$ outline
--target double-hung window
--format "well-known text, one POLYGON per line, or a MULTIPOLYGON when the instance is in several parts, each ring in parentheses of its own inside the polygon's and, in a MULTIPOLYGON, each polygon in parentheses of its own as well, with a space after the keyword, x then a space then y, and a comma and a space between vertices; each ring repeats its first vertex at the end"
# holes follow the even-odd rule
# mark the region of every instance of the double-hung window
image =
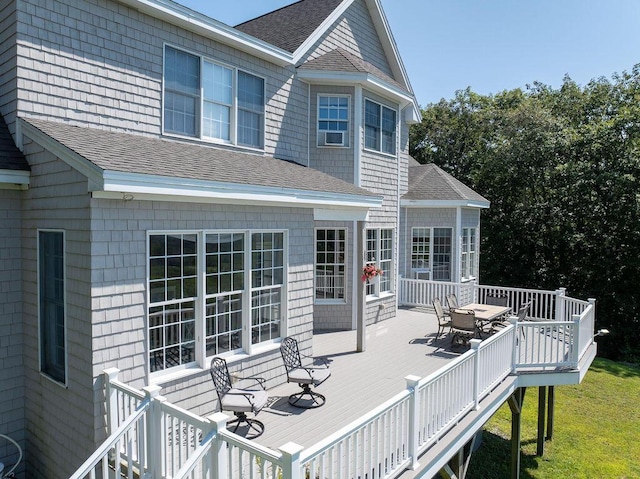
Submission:
POLYGON ((348 146, 349 112, 349 97, 337 95, 336 96, 318 95, 318 146, 348 146))
POLYGON ((412 230, 412 250, 411 263, 413 271, 419 273, 429 272, 431 279, 439 281, 451 281, 452 228, 438 228, 414 227, 412 230))
POLYGON ((396 111, 366 98, 365 103, 365 148, 389 154, 395 154, 396 150, 396 111))
POLYGON ((369 281, 366 285, 366 295, 371 296, 379 296, 385 293, 392 293, 393 281, 394 260, 393 253, 394 249, 393 242, 393 229, 367 229, 366 247, 365 256, 367 265, 373 265, 382 271, 382 274, 376 277, 373 281, 369 281))
POLYGON ((475 278, 477 274, 476 255, 476 228, 463 228, 462 233, 461 269, 461 277, 464 279, 468 279, 475 278))
POLYGON ((268 343, 280 337, 285 300, 285 233, 281 231, 205 231, 199 232, 153 233, 149 235, 149 304, 148 313, 150 369, 152 373, 173 368, 181 368, 201 362, 215 355, 250 351, 253 345, 268 343))
POLYGON ((346 254, 346 229, 316 229, 315 294, 315 298, 317 302, 328 301, 337 301, 344 302, 345 298, 346 254))
POLYGON ((264 79, 246 72, 167 46, 165 50, 164 81, 164 132, 174 134, 205 139, 254 148, 264 148, 264 125, 265 103, 264 79))
POLYGON ((64 256, 64 233, 60 231, 38 231, 38 279, 39 303, 40 369, 43 373, 54 380, 62 383, 66 383, 66 348, 65 313, 65 279, 64 256))

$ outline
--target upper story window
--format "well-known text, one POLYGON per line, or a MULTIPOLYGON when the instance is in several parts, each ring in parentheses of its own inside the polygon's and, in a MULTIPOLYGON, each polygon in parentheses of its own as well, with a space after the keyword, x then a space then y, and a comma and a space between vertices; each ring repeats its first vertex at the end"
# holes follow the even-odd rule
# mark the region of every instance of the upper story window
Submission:
POLYGON ((348 146, 349 112, 349 96, 336 96, 318 95, 318 146, 348 146))
POLYGON ((461 271, 461 276, 465 279, 470 279, 476 277, 477 273, 476 248, 476 228, 462 228, 461 271))
POLYGON ((167 46, 165 50, 164 81, 164 132, 169 133, 217 141, 255 148, 264 148, 264 116, 265 106, 264 79, 240 70, 223 65, 167 46))
POLYGON ((385 106, 367 99, 365 102, 365 148, 378 151, 389 154, 396 154, 396 111, 385 106))

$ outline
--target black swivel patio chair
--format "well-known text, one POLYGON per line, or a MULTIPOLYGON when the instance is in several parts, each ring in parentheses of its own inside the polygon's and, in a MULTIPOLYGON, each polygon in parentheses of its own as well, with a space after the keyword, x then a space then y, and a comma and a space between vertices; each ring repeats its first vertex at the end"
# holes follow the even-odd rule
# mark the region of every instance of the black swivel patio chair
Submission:
POLYGON ((245 436, 248 440, 259 437, 264 431, 264 424, 256 419, 247 417, 247 412, 253 412, 255 416, 267 403, 268 395, 265 389, 265 379, 257 377, 237 378, 237 380, 254 382, 256 384, 249 388, 233 388, 226 361, 218 357, 214 357, 211 362, 210 372, 219 401, 219 411, 230 411, 235 415, 236 419, 229 421, 226 425, 235 424, 235 428, 230 431, 235 433, 241 425, 245 425, 247 432, 245 436))
POLYGON ((439 298, 434 298, 432 302, 438 322, 438 331, 435 339, 438 340, 440 335, 444 333, 446 328, 451 328, 451 321, 448 311, 446 314, 439 298))
POLYGON ((308 356, 302 355, 299 351, 297 340, 291 337, 287 337, 282 340, 280 348, 287 375, 287 382, 296 383, 302 388, 301 392, 290 395, 288 401, 290 405, 302 408, 314 408, 322 406, 327 399, 323 395, 311 390, 311 386, 315 387, 321 384, 330 377, 331 373, 328 364, 325 360, 319 359, 324 363, 319 366, 311 364, 303 367, 302 358, 315 359, 308 356))

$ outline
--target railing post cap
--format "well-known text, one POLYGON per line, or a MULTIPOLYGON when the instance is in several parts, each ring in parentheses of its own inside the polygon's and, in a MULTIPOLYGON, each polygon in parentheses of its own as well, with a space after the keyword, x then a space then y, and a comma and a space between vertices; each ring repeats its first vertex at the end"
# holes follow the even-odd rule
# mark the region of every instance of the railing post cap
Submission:
POLYGON ((117 379, 117 377, 120 371, 118 368, 112 367, 103 370, 103 373, 108 376, 110 380, 112 380, 117 379))
POLYGON ((292 442, 289 442, 278 448, 280 451, 288 455, 293 456, 300 454, 304 449, 304 447, 296 443, 292 442))
POLYGON ((416 375, 408 375, 404 378, 407 383, 416 383, 420 381, 421 377, 420 377, 416 375))
POLYGON ((482 341, 482 340, 474 338, 470 340, 470 345, 471 349, 473 349, 477 350, 479 347, 482 341))
POLYGON ((146 395, 150 397, 158 397, 162 388, 160 386, 156 385, 151 385, 142 388, 146 395))
POLYGON ((588 302, 592 304, 595 304, 596 300, 596 298, 588 298, 588 302))
POLYGON ((217 424, 226 424, 231 418, 230 416, 222 412, 215 412, 207 417, 208 420, 217 424))

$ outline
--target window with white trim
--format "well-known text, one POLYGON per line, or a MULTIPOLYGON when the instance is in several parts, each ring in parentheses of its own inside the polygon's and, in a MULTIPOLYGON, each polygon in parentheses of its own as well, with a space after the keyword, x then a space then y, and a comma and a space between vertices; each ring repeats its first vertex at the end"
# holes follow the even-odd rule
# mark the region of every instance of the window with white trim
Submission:
POLYGON ((318 146, 348 146, 349 112, 349 97, 344 95, 318 95, 318 146))
POLYGON ((389 154, 396 154, 396 111, 366 98, 365 103, 365 148, 389 154))
POLYGON ((382 274, 367 282, 366 287, 366 295, 371 296, 379 296, 384 293, 392 293, 394 262, 393 253, 394 249, 393 242, 393 229, 367 229, 366 234, 366 247, 365 256, 367 265, 372 264, 382 271, 382 274))
POLYGON ((476 243, 476 228, 463 228, 462 231, 461 265, 461 277, 464 279, 468 279, 475 278, 477 274, 476 251, 477 246, 476 243))
POLYGON ((442 228, 412 227, 412 241, 411 264, 413 272, 422 273, 429 272, 431 280, 442 281, 451 281, 452 228, 442 228))
POLYGON ((344 302, 345 298, 346 254, 346 230, 342 228, 332 229, 325 229, 317 228, 316 233, 315 287, 315 298, 316 302, 333 302, 337 301, 344 302))
POLYGON ((264 125, 265 103, 264 79, 244 71, 217 63, 208 59, 166 46, 165 51, 164 78, 164 113, 163 120, 164 132, 261 149, 264 145, 264 125))
POLYGON ((38 231, 38 277, 40 369, 42 373, 61 383, 66 383, 66 362, 65 287, 64 233, 59 231, 38 231))
POLYGON ((183 368, 216 355, 238 352, 250 352, 253 345, 269 343, 281 336, 285 290, 286 257, 285 252, 285 233, 281 231, 268 231, 206 232, 149 233, 149 296, 148 317, 150 373, 176 368, 183 368))

